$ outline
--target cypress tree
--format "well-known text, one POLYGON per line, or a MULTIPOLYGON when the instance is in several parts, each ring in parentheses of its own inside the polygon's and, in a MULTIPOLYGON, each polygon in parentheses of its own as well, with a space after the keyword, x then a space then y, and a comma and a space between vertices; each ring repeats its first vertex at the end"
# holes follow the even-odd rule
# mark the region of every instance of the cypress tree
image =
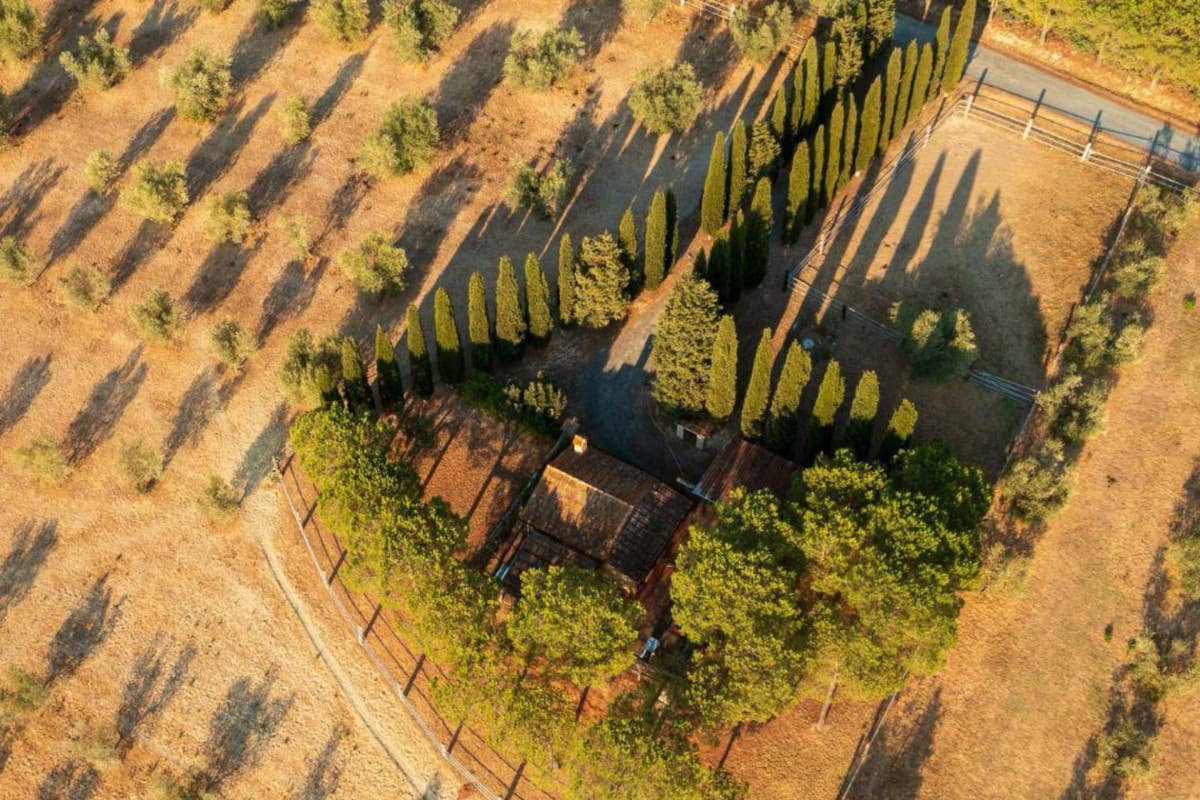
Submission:
POLYGON ((816 37, 810 37, 803 50, 795 73, 793 97, 792 130, 794 136, 798 137, 810 134, 816 119, 821 92, 816 37))
POLYGON ((490 371, 492 366, 492 350, 491 327, 487 309, 484 280, 480 272, 476 271, 470 275, 468 287, 468 323, 472 365, 475 370, 490 371))
POLYGON ((896 107, 902 68, 901 64, 902 52, 899 48, 892 48, 886 68, 878 153, 882 154, 893 139, 893 120, 896 107))
POLYGON ((731 258, 728 234, 723 231, 714 239, 708 259, 706 278, 716 291, 722 302, 728 303, 731 273, 731 258))
POLYGON ((693 264, 692 271, 698 277, 708 280, 708 260, 704 249, 700 248, 697 252, 693 264))
POLYGON ((838 181, 837 190, 841 191, 848 183, 852 175, 856 149, 858 118, 857 102, 852 94, 847 96, 846 109, 846 116, 844 124, 844 136, 841 150, 842 156, 842 165, 838 181))
POLYGON ((837 47, 834 41, 830 40, 825 42, 823 47, 820 68, 820 108, 827 108, 833 97, 833 91, 836 84, 837 60, 837 47))
POLYGON ((714 420, 723 421, 729 418, 733 412, 736 401, 737 365, 737 339, 736 330, 732 316, 723 315, 718 325, 717 335, 714 341, 705 405, 707 412, 714 420))
POLYGON ((854 171, 858 173, 867 168, 868 164, 879 148, 881 85, 881 80, 877 76, 872 83, 865 97, 862 111, 860 117, 860 127, 854 165, 854 171))
POLYGON ((850 410, 850 416, 846 433, 846 444, 853 449, 858 457, 865 460, 868 456, 879 402, 879 387, 877 375, 872 371, 867 371, 862 374, 856 387, 850 410))
POLYGON ((627 207, 620 220, 618 227, 618 239, 622 258, 631 277, 632 286, 641 286, 641 272, 638 259, 639 253, 637 232, 632 207, 627 207))
POLYGON ((452 384, 462 383, 465 373, 462 346, 449 294, 443 286, 436 290, 434 300, 435 338, 437 353, 438 371, 443 381, 452 384))
POLYGON ((740 299, 741 291, 745 284, 746 266, 746 225, 744 212, 739 209, 731 224, 729 238, 729 258, 728 303, 735 303, 740 299))
POLYGON ((547 281, 538 259, 533 253, 529 253, 524 263, 524 273, 528 320, 528 329, 531 340, 537 345, 545 345, 550 339, 553 323, 549 302, 549 289, 547 281))
POLYGON ((784 241, 788 243, 794 243, 798 240, 800 232, 808 217, 808 208, 812 187, 809 145, 804 141, 800 141, 793 156, 789 178, 786 213, 782 228, 784 241))
POLYGON ((668 221, 666 198, 662 190, 657 190, 653 196, 645 222, 644 263, 645 287, 650 290, 656 289, 661 283, 665 275, 669 247, 667 239, 668 221))
POLYGON ((812 191, 806 211, 805 224, 811 223, 817 210, 825 208, 823 185, 823 179, 825 168, 825 130, 823 124, 818 126, 811 141, 811 147, 813 155, 812 164, 812 191))
POLYGON ((423 397, 429 397, 433 391, 433 373, 425 338, 418 310, 415 304, 410 304, 406 312, 407 326, 407 345, 413 391, 423 397))
POLYGON ((935 38, 935 55, 931 80, 931 92, 941 92, 944 78, 950 40, 951 16, 951 8, 948 4, 941 12, 935 38))
POLYGON ((743 119, 739 118, 735 121, 730 138, 729 169, 727 209, 727 216, 732 217, 740 207, 746 191, 748 144, 746 125, 743 119))
POLYGON ((928 97, 932 72, 933 59, 932 46, 927 43, 922 47, 914 80, 913 88, 908 111, 908 122, 913 122, 918 118, 928 97))
POLYGON ((495 335, 497 352, 501 359, 510 360, 521 356, 526 334, 525 314, 522 307, 519 288, 515 274, 515 268, 508 256, 501 256, 499 263, 499 272, 497 278, 495 300, 496 325, 495 335))
POLYGON ((907 123, 910 100, 912 93, 918 58, 918 49, 915 41, 910 41, 904 52, 902 69, 895 111, 892 126, 892 139, 897 138, 907 123))
POLYGON ((756 438, 762 435, 769 398, 772 372, 774 363, 770 328, 765 328, 762 333, 755 354, 750 378, 744 398, 741 412, 740 427, 743 437, 756 438))
POLYGON ((756 287, 766 275, 769 263, 770 236, 774 223, 771 199, 771 184, 769 179, 765 176, 758 179, 751 202, 746 222, 746 262, 744 278, 746 287, 756 287))
POLYGON ((680 236, 680 229, 677 200, 673 189, 668 188, 665 195, 667 243, 667 250, 664 268, 664 275, 669 272, 679 258, 680 236))
POLYGON ((726 184, 725 137, 723 132, 717 131, 711 152, 701 202, 701 229, 710 235, 715 235, 724 223, 725 213, 726 184))
POLYGON ((780 87, 776 94, 773 104, 771 118, 771 129, 785 151, 790 140, 786 83, 780 87))
POLYGON ((918 413, 916 407, 907 399, 903 399, 890 418, 880 449, 879 458, 885 463, 890 463, 901 450, 910 445, 918 419, 918 413))
POLYGON ((352 411, 359 412, 369 410, 371 403, 370 389, 365 372, 365 368, 357 342, 350 335, 342 338, 341 349, 341 362, 344 392, 346 401, 352 411))
POLYGON ((947 93, 952 91, 964 74, 974 23, 976 4, 975 0, 966 0, 956 24, 946 60, 944 72, 942 79, 942 90, 947 93))
POLYGON ((825 172, 823 183, 822 207, 828 207, 836 193, 841 171, 841 149, 844 136, 845 108, 840 99, 834 107, 829 119, 829 126, 826 138, 825 161, 825 172))
POLYGON ((797 341, 793 340, 788 347, 783 366, 774 390, 765 428, 765 442, 771 449, 785 456, 789 456, 795 441, 797 415, 803 390, 810 378, 812 365, 810 356, 797 341))
POLYGON ((828 453, 832 451, 833 430, 837 412, 844 399, 845 386, 838 361, 830 359, 818 390, 809 425, 809 433, 806 446, 810 459, 823 452, 828 453))
POLYGON ((377 388, 383 408, 397 407, 403 402, 403 382, 399 366, 396 360, 393 345, 389 337, 381 325, 377 325, 374 348, 377 379, 377 388))
POLYGON ((557 285, 558 289, 558 310, 560 322, 565 326, 574 323, 575 285, 575 255, 571 239, 569 234, 564 233, 560 239, 558 257, 557 285))

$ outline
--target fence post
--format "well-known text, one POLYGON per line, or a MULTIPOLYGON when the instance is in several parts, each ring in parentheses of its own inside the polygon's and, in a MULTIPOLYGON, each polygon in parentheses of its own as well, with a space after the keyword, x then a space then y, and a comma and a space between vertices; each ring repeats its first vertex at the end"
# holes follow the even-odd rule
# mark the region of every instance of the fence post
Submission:
POLYGON ((988 70, 985 68, 981 73, 971 94, 967 96, 967 101, 964 107, 964 118, 968 118, 975 100, 984 84, 985 79, 988 70))
POLYGON ((1096 136, 1099 130, 1103 110, 1099 110, 1097 114, 1080 160, 1087 163, 1093 150, 1094 142, 1096 136))
POLYGON ((1022 134, 1022 139, 1027 139, 1030 133, 1039 110, 1044 100, 1046 90, 1042 89, 1028 120, 1022 134))

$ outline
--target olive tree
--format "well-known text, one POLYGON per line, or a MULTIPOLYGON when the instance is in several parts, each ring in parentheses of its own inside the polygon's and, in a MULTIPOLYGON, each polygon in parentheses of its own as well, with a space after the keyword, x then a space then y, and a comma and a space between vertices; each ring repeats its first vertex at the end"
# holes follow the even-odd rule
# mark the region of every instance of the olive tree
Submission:
POLYGON ((212 53, 204 48, 197 47, 190 51, 184 61, 166 73, 165 80, 173 95, 176 109, 184 119, 197 122, 211 121, 217 118, 227 107, 232 91, 232 81, 229 57, 212 53))
POLYGON ((439 131, 436 113, 428 100, 411 98, 394 101, 386 111, 378 129, 367 138, 360 153, 360 165, 370 174, 379 179, 406 174, 424 165, 432 154, 439 140, 439 131))
POLYGON ((394 245, 386 234, 381 231, 371 231, 358 247, 345 250, 340 254, 339 263, 344 274, 358 290, 364 294, 377 299, 387 294, 397 294, 406 287, 406 276, 410 266, 405 250, 394 245))
POLYGON ((659 134, 686 129, 696 120, 702 98, 702 92, 693 67, 686 63, 672 65, 663 65, 645 68, 636 74, 629 98, 629 105, 634 117, 642 123, 648 131, 659 134))

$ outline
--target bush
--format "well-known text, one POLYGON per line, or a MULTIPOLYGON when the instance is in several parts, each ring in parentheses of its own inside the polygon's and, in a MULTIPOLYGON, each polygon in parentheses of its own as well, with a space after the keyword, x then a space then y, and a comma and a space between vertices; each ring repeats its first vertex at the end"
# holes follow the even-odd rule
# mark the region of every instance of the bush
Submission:
POLYGON ((516 210, 523 207, 530 207, 546 218, 553 218, 562 210, 572 187, 573 167, 570 161, 565 159, 555 159, 540 175, 531 164, 519 164, 508 187, 506 200, 511 209, 516 210))
POLYGON ((160 478, 162 471, 162 458, 159 454, 140 440, 135 440, 124 443, 120 448, 119 457, 121 467, 124 474, 133 488, 141 494, 150 491, 160 478))
POLYGON ((231 0, 198 0, 198 3, 202 10, 210 14, 215 15, 219 14, 227 8, 231 0))
POLYGON ((3 91, 0 91, 0 150, 7 148, 12 141, 13 112, 7 96, 3 91))
POLYGON ((376 299, 386 294, 397 294, 403 291, 406 285, 406 275, 410 266, 405 251, 393 245, 388 237, 382 231, 372 231, 357 248, 343 251, 338 259, 344 274, 359 291, 376 299))
POLYGON ((43 27, 39 14, 24 0, 0 0, 0 56, 7 60, 21 60, 33 54, 41 45, 43 27))
POLYGON ((966 376, 977 355, 973 330, 966 312, 955 308, 940 312, 927 309, 920 310, 906 301, 894 305, 891 312, 893 322, 902 334, 901 346, 911 361, 915 376, 944 379, 953 375, 966 376))
POLYGON ((1096 384, 1088 385, 1078 373, 1067 372, 1058 381, 1039 396, 1038 403, 1046 413, 1052 433, 1066 444, 1079 444, 1095 433, 1103 425, 1105 393, 1104 387, 1096 384))
POLYGON ((1046 519, 1065 504, 1070 491, 1065 456, 1062 443, 1050 438, 1031 454, 1014 461, 1001 481, 1001 491, 1010 501, 1015 512, 1023 518, 1036 521, 1046 519))
POLYGON ((360 154, 360 164, 370 174, 378 178, 382 178, 407 174, 425 163, 433 152, 439 139, 439 132, 436 114, 430 103, 423 99, 404 99, 392 103, 385 114, 379 128, 366 139, 360 154))
POLYGON ((584 39, 574 27, 568 30, 552 29, 540 35, 532 32, 521 33, 514 37, 509 53, 504 61, 504 73, 506 80, 519 86, 537 91, 545 90, 561 82, 584 54, 584 39))
POLYGON ((293 254, 296 260, 306 262, 312 255, 312 245, 308 230, 309 224, 308 218, 301 213, 293 216, 279 220, 277 224, 293 254))
POLYGON ((310 114, 307 101, 303 96, 297 95, 289 98, 283 108, 282 115, 284 141, 289 145, 297 145, 307 140, 311 134, 310 114))
POLYGON ((1149 253, 1145 242, 1140 240, 1133 240, 1124 248, 1109 274, 1109 280, 1113 293, 1119 297, 1132 300, 1144 299, 1166 274, 1167 262, 1162 256, 1149 253))
POLYGON ((126 77, 131 67, 127 48, 118 48, 113 45, 109 33, 102 28, 91 38, 83 36, 78 38, 78 55, 67 52, 60 53, 60 62, 64 69, 82 84, 89 84, 101 90, 111 88, 126 77))
POLYGON ((219 323, 209 335, 209 345, 215 357, 222 363, 238 370, 254 350, 254 345, 248 333, 235 321, 231 319, 226 319, 219 323))
POLYGON ((230 70, 230 59, 226 56, 213 54, 203 48, 192 49, 183 62, 168 73, 167 83, 172 92, 176 109, 183 118, 195 122, 212 121, 225 110, 232 92, 232 80, 230 70))
POLYGON ((473 372, 461 386, 460 392, 468 402, 497 417, 513 420, 525 428, 538 433, 547 434, 555 432, 565 410, 567 398, 564 391, 538 372, 534 380, 523 386, 516 382, 504 383, 492 376, 481 372, 473 372))
POLYGON ((249 194, 244 192, 218 194, 209 198, 205 205, 205 227, 207 234, 217 242, 229 242, 237 244, 244 242, 250 231, 253 221, 249 205, 249 194))
POLYGON ((62 445, 53 439, 47 434, 43 433, 36 436, 27 446, 16 448, 12 454, 15 465, 36 481, 47 485, 61 483, 70 472, 70 463, 62 445))
POLYGON ((216 514, 225 515, 231 512, 240 505, 240 497, 230 483, 216 474, 212 474, 208 478, 198 502, 203 510, 216 514))
POLYGON ((289 21, 300 7, 302 0, 256 0, 256 9, 257 17, 268 30, 278 29, 289 21))
POLYGON ((87 267, 75 266, 59 279, 60 288, 64 299, 69 305, 95 312, 111 293, 111 282, 98 267, 92 265, 87 267))
POLYGON ((369 24, 369 8, 366 0, 315 0, 311 7, 310 13, 314 14, 317 26, 330 40, 344 44, 352 44, 360 41, 366 37, 369 24))
POLYGON ((771 1, 758 15, 746 9, 735 12, 730 22, 730 29, 735 45, 744 57, 754 62, 764 63, 770 60, 774 55, 787 49, 793 29, 793 13, 787 5, 771 1))
POLYGON ((11 725, 18 719, 35 711, 43 704, 47 696, 47 685, 34 673, 10 665, 6 668, 4 685, 0 687, 0 723, 11 725))
POLYGON ((186 324, 187 316, 184 312, 177 308, 169 293, 162 289, 155 289, 150 292, 145 303, 131 307, 131 314, 142 334, 148 338, 160 342, 169 342, 175 339, 186 324))
POLYGON ((123 204, 142 216, 159 223, 170 224, 181 214, 189 200, 183 163, 179 161, 168 161, 161 164, 145 161, 134 166, 132 182, 121 192, 120 198, 123 204))
POLYGON ((91 190, 99 194, 106 194, 121 172, 119 165, 110 153, 104 149, 90 152, 85 162, 84 171, 85 180, 91 190))
POLYGON ((636 74, 629 98, 629 106, 634 116, 652 133, 660 134, 688 128, 695 121, 702 99, 702 91, 692 66, 686 63, 645 68, 636 74))
POLYGON ((315 342, 308 329, 300 329, 288 340, 287 355, 278 372, 278 377, 287 398, 292 402, 306 409, 317 408, 337 398, 337 388, 341 378, 341 339, 335 334, 328 335, 315 342))
POLYGON ((0 278, 9 283, 18 284, 25 284, 29 278, 30 255, 25 247, 15 236, 10 235, 0 238, 0 278))
POLYGON ((664 11, 668 8, 673 0, 623 0, 623 7, 625 12, 642 25, 648 25, 664 11))
POLYGON ((418 62, 427 59, 431 53, 437 51, 452 34, 458 22, 460 14, 459 10, 444 0, 386 0, 383 7, 384 22, 392 29, 401 58, 407 61, 418 62))

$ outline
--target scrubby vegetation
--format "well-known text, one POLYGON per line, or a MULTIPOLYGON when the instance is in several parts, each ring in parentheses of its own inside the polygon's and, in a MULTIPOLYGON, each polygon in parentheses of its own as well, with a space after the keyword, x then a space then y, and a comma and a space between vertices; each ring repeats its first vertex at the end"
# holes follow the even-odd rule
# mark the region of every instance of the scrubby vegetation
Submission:
POLYGON ((224 319, 209 333, 208 344, 213 354, 219 362, 235 369, 241 367, 254 350, 254 343, 250 335, 234 319, 224 319))
POLYGON ((205 202, 205 232, 217 242, 243 243, 249 234, 253 223, 253 219, 249 204, 249 194, 243 191, 234 193, 214 194, 205 202))
POLYGON ((694 122, 697 116, 702 98, 701 88, 695 76, 695 72, 690 64, 683 64, 649 67, 636 74, 629 98, 629 107, 633 114, 650 132, 659 134, 686 129, 694 122))
POLYGON ((277 29, 288 23, 299 10, 302 4, 301 0, 255 0, 256 14, 261 23, 269 30, 277 29))
POLYGON ((162 472, 162 456, 138 438, 121 444, 119 454, 119 460, 122 472, 131 487, 139 493, 149 492, 160 479, 162 472))
POLYGON ((283 108, 282 115, 283 137, 286 143, 294 146, 307 141, 311 134, 310 112, 307 100, 302 95, 296 95, 289 98, 283 108))
POLYGON ((79 82, 101 90, 111 88, 126 77, 131 67, 127 48, 115 47, 107 30, 101 29, 92 37, 81 36, 78 40, 77 53, 63 52, 60 56, 60 62, 65 70, 79 82))
POLYGON ((345 45, 357 43, 366 37, 370 21, 370 12, 367 0, 315 0, 310 7, 309 13, 314 16, 317 27, 332 41, 345 45))
POLYGON ((511 209, 530 208, 547 218, 553 218, 562 210, 573 188, 574 167, 568 159, 555 159, 545 169, 540 172, 530 164, 524 163, 518 165, 508 186, 506 199, 511 209))
POLYGON ((339 264, 347 279, 362 293, 376 299, 388 294, 400 293, 405 288, 410 265, 405 251, 394 245, 386 234, 381 231, 371 231, 358 247, 343 251, 339 257, 339 264))
POLYGON ((132 306, 130 312, 141 333, 146 337, 157 342, 170 342, 177 338, 187 321, 187 314, 180 309, 165 289, 152 289, 145 302, 132 306))
POLYGON ((31 257, 23 243, 11 234, 0 239, 0 279, 6 282, 19 285, 28 282, 31 257))
POLYGON ((378 129, 365 140, 360 155, 360 165, 370 174, 379 179, 406 174, 424 165, 432 154, 439 140, 439 132, 436 114, 430 103, 422 99, 406 99, 393 102, 386 111, 378 129))
POLYGON ((189 52, 184 61, 166 74, 166 82, 172 92, 176 109, 183 119, 197 122, 214 121, 226 108, 232 94, 232 82, 229 57, 215 54, 203 48, 195 48, 189 52))
POLYGON ((61 483, 70 474, 71 466, 66 451, 61 444, 46 433, 41 433, 36 436, 26 445, 15 448, 12 452, 12 459, 17 468, 36 481, 48 485, 61 483))
POLYGON ((120 196, 122 203, 145 218, 164 224, 173 223, 186 206, 189 200, 183 163, 179 161, 169 161, 159 164, 143 160, 134 166, 131 182, 122 191, 120 196))
POLYGON ((300 329, 288 341, 287 354, 278 372, 278 378, 288 399, 302 408, 311 409, 320 407, 327 401, 337 399, 341 373, 340 341, 336 335, 328 335, 317 341, 307 329, 300 329))
POLYGON ((567 30, 554 29, 540 34, 525 32, 514 37, 510 51, 504 62, 504 73, 506 80, 521 87, 538 91, 543 91, 562 82, 584 54, 584 40, 575 28, 567 30))
POLYGON ((85 180, 92 191, 102 195, 108 192, 120 174, 120 166, 110 153, 104 149, 90 152, 85 162, 84 171, 85 180))
POLYGON ((444 0, 388 0, 383 7, 384 22, 391 28, 399 53, 404 60, 415 62, 423 61, 440 48, 453 32, 461 15, 458 9, 444 0))
POLYGON ((63 298, 68 304, 78 308, 93 311, 99 308, 105 301, 111 292, 111 283, 105 274, 95 265, 85 266, 75 266, 59 279, 60 288, 63 298))
POLYGON ((32 8, 26 0, 0 0, 0 57, 6 60, 23 60, 33 55, 42 46, 43 24, 40 16, 36 10, 32 8))
POLYGON ((892 321, 903 336, 901 344, 912 365, 915 376, 943 379, 954 375, 965 376, 977 356, 974 333, 967 313, 959 309, 951 309, 940 312, 929 309, 921 309, 910 303, 897 303, 892 310, 892 321))

